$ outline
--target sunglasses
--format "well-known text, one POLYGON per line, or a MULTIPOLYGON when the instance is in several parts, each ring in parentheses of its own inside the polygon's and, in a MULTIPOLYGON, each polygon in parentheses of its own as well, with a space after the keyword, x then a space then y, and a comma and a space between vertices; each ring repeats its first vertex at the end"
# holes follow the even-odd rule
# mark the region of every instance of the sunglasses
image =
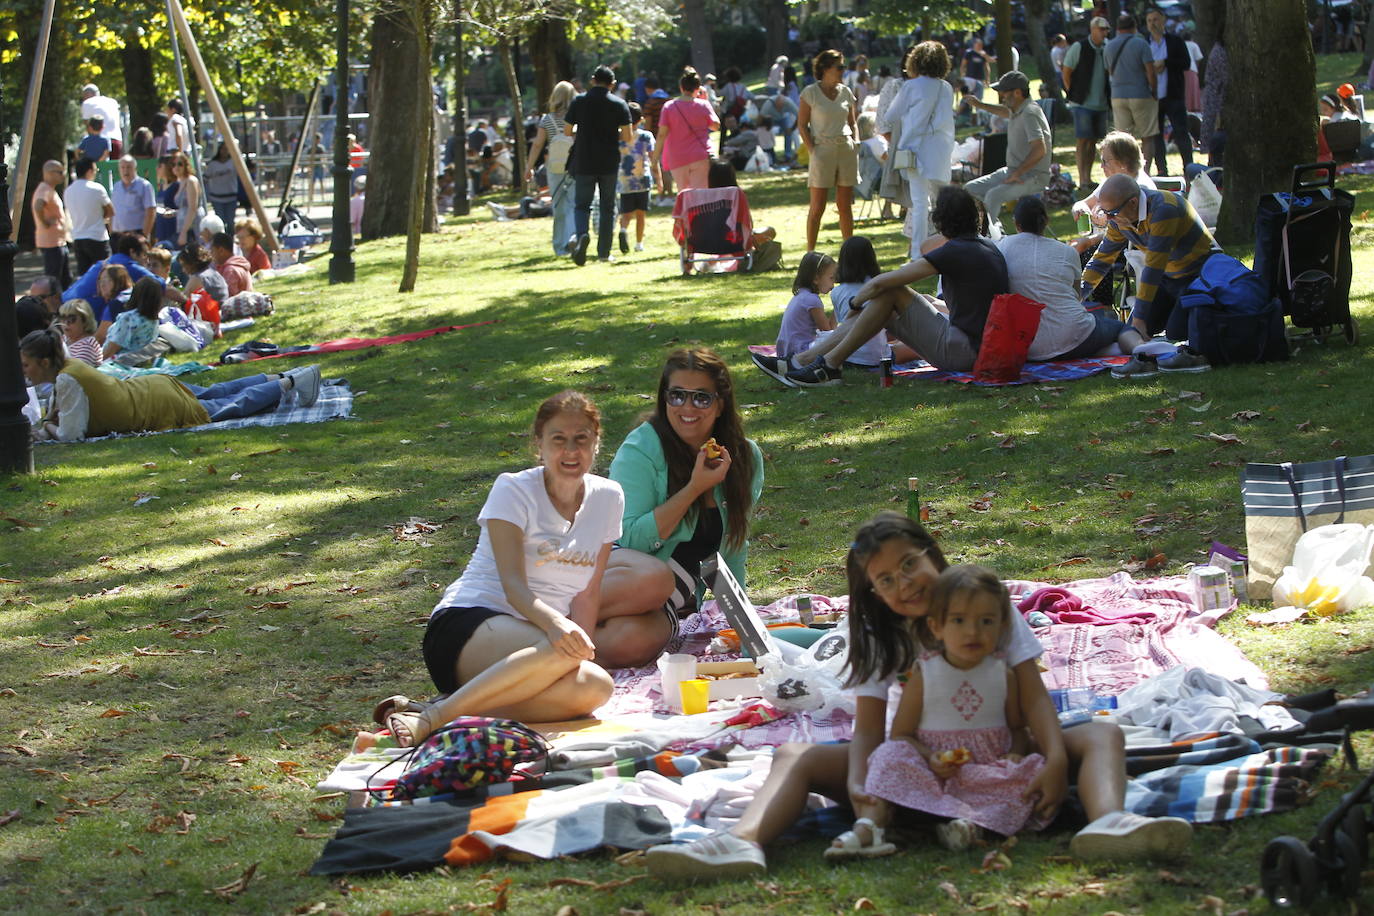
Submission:
POLYGON ((1108 219, 1112 219, 1118 216, 1122 210, 1138 197, 1138 194, 1133 194, 1123 201, 1114 209, 1099 208, 1101 213, 1108 219))
POLYGON ((66 316, 63 316, 59 319, 61 323, 68 324, 83 321, 82 316, 76 315, 70 315, 66 316))
POLYGON ((670 406, 677 407, 683 406, 690 397, 692 406, 697 409, 704 410, 709 408, 720 396, 716 393, 698 389, 686 389, 678 387, 667 388, 666 397, 667 402, 670 406))

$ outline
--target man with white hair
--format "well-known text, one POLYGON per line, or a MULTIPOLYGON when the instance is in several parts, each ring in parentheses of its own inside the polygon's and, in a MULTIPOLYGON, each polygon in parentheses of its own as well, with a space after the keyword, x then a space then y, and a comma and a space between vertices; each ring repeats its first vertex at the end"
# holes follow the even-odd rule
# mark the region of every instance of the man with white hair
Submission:
POLYGON ((156 216, 155 195, 151 183, 137 175, 135 158, 130 155, 123 155, 118 162, 119 181, 115 182, 110 195, 114 210, 111 226, 113 232, 141 231, 146 238, 153 238, 153 228, 156 216))
POLYGON ((789 64, 789 58, 784 55, 780 55, 776 59, 769 71, 766 81, 766 88, 779 92, 784 88, 785 72, 789 64))
POLYGON ((111 158, 118 158, 123 153, 122 144, 123 135, 120 123, 120 106, 114 99, 101 95, 97 86, 89 82, 82 89, 81 117, 83 121, 88 121, 93 117, 99 117, 104 121, 99 135, 111 141, 111 158))

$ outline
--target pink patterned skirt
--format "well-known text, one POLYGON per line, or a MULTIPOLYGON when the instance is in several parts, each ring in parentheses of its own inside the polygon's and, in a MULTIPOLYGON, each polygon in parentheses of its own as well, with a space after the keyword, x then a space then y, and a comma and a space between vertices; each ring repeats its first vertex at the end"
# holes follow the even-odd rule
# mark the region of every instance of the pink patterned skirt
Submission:
POLYGON ((1011 835, 1025 828, 1038 829, 1044 824, 1033 818, 1033 800, 1023 800, 1022 795, 1045 764, 1040 754, 1032 754, 1015 763, 1004 758, 1010 747, 1010 732, 1005 728, 952 731, 918 731, 918 739, 937 751, 966 748, 974 759, 960 768, 956 775, 942 782, 910 743, 897 740, 886 741, 870 755, 865 790, 874 796, 907 808, 949 818, 963 818, 998 834, 1011 835))

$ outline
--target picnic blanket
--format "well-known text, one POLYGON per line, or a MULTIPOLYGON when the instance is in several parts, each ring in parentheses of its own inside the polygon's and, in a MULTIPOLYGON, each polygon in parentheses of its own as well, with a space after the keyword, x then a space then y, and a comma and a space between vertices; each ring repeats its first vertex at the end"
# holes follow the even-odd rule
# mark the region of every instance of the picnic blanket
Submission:
MULTIPOLYGON (((1105 372, 1114 366, 1122 365, 1129 361, 1128 356, 1109 356, 1083 359, 1025 363, 1019 378, 1005 381, 976 379, 972 371, 941 370, 921 360, 895 365, 893 369, 893 377, 910 380, 946 381, 985 387, 994 387, 1078 380, 1105 372)), ((776 356, 776 345, 750 345, 748 350, 767 356, 776 356)))
POLYGON ((414 341, 445 333, 498 323, 499 318, 465 325, 443 326, 414 332, 370 338, 360 338, 352 337, 329 340, 310 345, 292 346, 282 347, 278 353, 267 355, 245 354, 244 361, 298 356, 364 349, 414 341))
POLYGON ((218 431, 255 426, 278 426, 294 423, 316 423, 334 419, 352 417, 353 392, 345 380, 325 380, 315 403, 309 407, 303 407, 289 399, 275 410, 247 417, 208 423, 186 428, 126 433, 112 433, 105 436, 80 439, 72 442, 88 442, 139 436, 149 436, 172 432, 201 432, 218 431))
POLYGON ((141 376, 161 374, 175 376, 211 371, 212 366, 194 361, 179 363, 172 363, 159 356, 153 363, 146 367, 134 367, 126 366, 114 360, 107 360, 97 367, 98 371, 120 379, 125 379, 141 376))
MULTIPOLYGON (((767 715, 771 707, 749 699, 713 702, 709 712, 696 716, 670 716, 663 704, 656 668, 614 672, 615 693, 591 721, 562 724, 551 732, 551 765, 573 768, 528 777, 475 795, 351 810, 311 872, 329 874, 475 864, 507 850, 544 859, 608 845, 632 850, 668 841, 690 840, 734 823, 766 776, 772 748, 787 741, 838 741, 850 738, 853 720, 840 711, 821 721, 806 713, 767 715), (733 747, 729 766, 708 769, 697 761, 701 749, 733 747)), ((1183 576, 1141 581, 1120 574, 1059 585, 1093 611, 1092 622, 1057 624, 1036 631, 1046 649, 1047 686, 1088 686, 1111 696, 1180 665, 1196 666, 1261 690, 1267 685, 1263 672, 1211 629, 1226 610, 1202 612, 1183 576)), ((1205 824, 1296 807, 1328 752, 1321 747, 1264 749, 1244 735, 1208 734, 1177 742, 1159 729, 1129 727, 1127 810, 1152 815, 1167 813, 1205 824)), ((704 657, 711 635, 727 623, 714 602, 707 602, 701 613, 683 622, 684 651, 704 657)), ((358 760, 351 775, 343 763, 318 786, 322 790, 360 787, 358 760)), ((792 596, 758 609, 766 621, 794 620, 796 599, 792 596)), ((817 613, 847 609, 847 597, 811 596, 817 613)), ((1015 599, 1031 595, 1048 584, 1018 580, 1007 583, 1015 599)), ((813 796, 814 807, 830 803, 813 796)))

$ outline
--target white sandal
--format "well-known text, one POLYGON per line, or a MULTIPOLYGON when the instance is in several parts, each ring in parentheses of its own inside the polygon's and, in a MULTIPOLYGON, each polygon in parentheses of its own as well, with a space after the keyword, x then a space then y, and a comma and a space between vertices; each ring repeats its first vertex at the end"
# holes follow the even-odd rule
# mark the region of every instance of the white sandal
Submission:
POLYGON ((845 832, 835 839, 834 843, 823 852, 824 858, 831 861, 839 861, 857 858, 872 858, 893 855, 896 851, 896 846, 884 840, 884 829, 877 826, 867 817, 855 819, 854 828, 865 827, 868 831, 872 842, 864 844, 856 831, 852 829, 845 832))

